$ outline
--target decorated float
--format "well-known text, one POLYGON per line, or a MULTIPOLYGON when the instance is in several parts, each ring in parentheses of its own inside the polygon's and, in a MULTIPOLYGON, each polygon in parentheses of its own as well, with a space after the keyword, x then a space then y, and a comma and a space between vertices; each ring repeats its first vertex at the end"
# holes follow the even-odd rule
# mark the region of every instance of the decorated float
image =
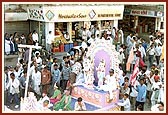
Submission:
POLYGON ((114 75, 116 82, 117 83, 119 71, 119 66, 118 53, 115 49, 115 46, 110 43, 110 41, 102 39, 101 39, 93 42, 88 48, 88 52, 87 52, 83 62, 84 70, 83 68, 84 81, 83 85, 77 85, 73 88, 72 93, 73 98, 75 98, 82 97, 85 102, 101 108, 100 110, 106 111, 115 110, 115 111, 119 110, 119 107, 114 103, 117 103, 119 99, 119 92, 118 88, 120 87, 116 84, 115 88, 116 86, 117 88, 112 92, 113 94, 113 98, 111 102, 110 99, 110 95, 108 91, 102 90, 98 90, 98 88, 102 86, 104 83, 104 78, 109 75, 109 70, 112 69, 114 70, 114 75))

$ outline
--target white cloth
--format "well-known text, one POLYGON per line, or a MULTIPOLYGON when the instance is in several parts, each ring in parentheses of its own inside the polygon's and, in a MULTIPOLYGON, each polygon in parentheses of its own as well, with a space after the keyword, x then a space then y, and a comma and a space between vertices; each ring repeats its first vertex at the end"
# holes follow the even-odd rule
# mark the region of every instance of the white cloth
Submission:
POLYGON ((122 30, 119 30, 119 34, 120 32, 119 36, 121 37, 121 42, 123 45, 124 41, 124 34, 122 30))
POLYGON ((162 46, 162 44, 161 41, 158 39, 155 40, 156 45, 158 45, 159 42, 162 46))
POLYGON ((82 34, 82 39, 87 40, 87 35, 86 31, 83 31, 82 34))
POLYGON ((48 100, 49 102, 49 106, 50 104, 50 100, 48 96, 47 95, 45 96, 38 101, 38 102, 42 107, 44 102, 44 101, 48 100))
POLYGON ((10 41, 6 40, 5 41, 5 53, 9 54, 10 52, 10 41))
POLYGON ((64 34, 64 38, 67 40, 71 39, 70 38, 70 36, 66 34, 64 34))
POLYGON ((38 34, 37 33, 33 33, 32 36, 33 41, 37 41, 36 40, 38 41, 38 34))
POLYGON ((15 78, 19 79, 19 78, 21 74, 22 73, 18 71, 17 73, 15 70, 14 75, 15 73, 15 78))
POLYGON ((149 50, 149 55, 154 55, 155 53, 155 49, 153 47, 151 50, 151 48, 146 51, 148 52, 149 50))
POLYGON ((87 37, 91 38, 92 32, 90 31, 87 32, 87 37))
POLYGON ((95 35, 96 38, 98 34, 100 37, 101 33, 100 35, 100 30, 96 30, 95 35))
POLYGON ((130 88, 132 88, 132 92, 130 94, 131 97, 137 97, 138 93, 136 90, 136 86, 140 84, 139 83, 136 79, 134 86, 132 87, 130 88))
POLYGON ((81 45, 81 46, 83 49, 87 48, 87 46, 86 42, 83 41, 81 45))
POLYGON ((46 42, 47 44, 51 44, 52 42, 53 40, 54 42, 54 36, 52 34, 48 34, 46 38, 46 42))
POLYGON ((32 74, 35 70, 35 66, 33 66, 35 65, 31 66, 29 71, 30 77, 32 74))
POLYGON ((124 53, 119 53, 118 58, 121 64, 122 64, 124 63, 123 59, 124 61, 125 57, 124 53))
POLYGON ((142 45, 140 48, 139 46, 139 50, 141 53, 141 58, 146 57, 146 53, 144 47, 142 45))
POLYGON ((108 30, 107 33, 108 35, 112 34, 111 30, 108 30))
POLYGON ((91 37, 88 41, 88 43, 92 44, 94 41, 93 37, 92 39, 91 37))
POLYGON ((159 105, 160 104, 157 104, 151 107, 151 111, 159 111, 159 107, 158 109, 159 105))
POLYGON ((32 74, 33 86, 35 92, 40 95, 41 94, 39 84, 40 86, 41 80, 41 74, 38 70, 36 74, 35 72, 35 70, 32 74))
POLYGON ((124 106, 124 111, 130 111, 130 101, 128 97, 125 101, 124 98, 122 104, 121 102, 117 103, 119 106, 124 106))
POLYGON ((40 65, 42 65, 42 61, 41 57, 38 57, 38 60, 37 57, 35 57, 38 67, 40 65))
POLYGON ((162 51, 162 47, 160 46, 156 46, 155 49, 156 56, 161 56, 162 51))
POLYGON ((157 102, 164 102, 164 90, 163 85, 159 90, 159 94, 157 102))
POLYGON ((114 39, 116 34, 116 33, 115 29, 112 29, 112 35, 114 39))

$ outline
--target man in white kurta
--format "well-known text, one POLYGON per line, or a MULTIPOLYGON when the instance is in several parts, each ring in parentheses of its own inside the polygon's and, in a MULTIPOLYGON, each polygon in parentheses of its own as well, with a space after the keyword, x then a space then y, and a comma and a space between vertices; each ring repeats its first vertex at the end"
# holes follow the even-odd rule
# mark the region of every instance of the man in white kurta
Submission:
POLYGON ((38 47, 38 38, 39 40, 38 35, 36 31, 37 30, 34 30, 32 36, 32 38, 35 46, 36 44, 38 47))
POLYGON ((49 33, 46 38, 46 47, 47 51, 51 52, 51 45, 54 40, 54 36, 52 35, 52 31, 49 31, 49 33))
POLYGON ((36 66, 35 68, 35 71, 33 71, 32 76, 33 84, 33 88, 35 92, 39 95, 41 95, 40 89, 41 79, 41 74, 38 70, 36 66))
POLYGON ((110 95, 110 100, 111 102, 114 98, 113 91, 117 89, 118 83, 117 79, 116 81, 116 75, 115 77, 114 70, 112 69, 108 72, 110 72, 110 75, 108 75, 104 78, 105 80, 105 84, 100 86, 101 87, 97 89, 100 90, 108 91, 110 95))

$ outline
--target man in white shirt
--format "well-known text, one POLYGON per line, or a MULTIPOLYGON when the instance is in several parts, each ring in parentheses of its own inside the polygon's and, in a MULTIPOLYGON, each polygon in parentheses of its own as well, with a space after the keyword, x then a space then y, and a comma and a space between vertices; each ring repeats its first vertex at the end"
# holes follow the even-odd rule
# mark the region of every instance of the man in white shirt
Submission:
POLYGON ((51 52, 51 45, 54 40, 54 36, 52 35, 52 31, 49 31, 49 33, 46 38, 46 47, 47 51, 51 52))
POLYGON ((33 38, 34 45, 38 45, 38 38, 39 40, 38 35, 36 31, 37 30, 34 30, 32 36, 32 40, 33 38))
POLYGON ((120 28, 119 33, 119 37, 122 44, 124 44, 124 34, 122 28, 120 28))
POLYGON ((158 44, 155 48, 155 54, 156 52, 155 56, 157 64, 158 65, 159 65, 161 53, 162 53, 162 47, 160 43, 158 43, 158 44))
POLYGON ((112 69, 111 68, 109 72, 110 74, 111 75, 107 75, 104 79, 105 79, 104 83, 105 81, 105 84, 100 86, 101 87, 97 89, 100 90, 109 91, 110 97, 109 103, 110 102, 114 99, 113 91, 116 90, 119 85, 119 84, 114 73, 114 70, 112 69))
POLYGON ((84 50, 88 47, 86 41, 87 40, 82 40, 82 42, 81 46, 84 50))
POLYGON ((152 106, 154 106, 155 105, 158 98, 160 92, 159 91, 162 86, 162 83, 159 81, 160 77, 159 76, 155 74, 154 79, 154 81, 151 88, 152 92, 151 101, 152 106))
POLYGON ((86 106, 84 102, 83 102, 81 97, 80 96, 77 100, 77 102, 75 102, 74 111, 86 111, 86 106))
POLYGON ((149 67, 151 67, 153 63, 153 59, 155 54, 155 50, 153 42, 150 47, 147 51, 148 53, 149 51, 149 67))
POLYGON ((139 43, 139 50, 141 53, 141 57, 143 60, 144 61, 145 61, 146 53, 144 47, 143 48, 142 43, 139 43))
POLYGON ((14 75, 16 74, 12 73, 10 75, 11 80, 10 78, 8 85, 7 83, 6 89, 9 89, 9 94, 10 92, 8 99, 8 108, 10 103, 10 102, 12 98, 13 97, 14 97, 15 107, 16 108, 20 107, 19 106, 19 102, 20 103, 18 95, 19 91, 19 84, 20 84, 18 79, 14 77, 16 76, 14 75))

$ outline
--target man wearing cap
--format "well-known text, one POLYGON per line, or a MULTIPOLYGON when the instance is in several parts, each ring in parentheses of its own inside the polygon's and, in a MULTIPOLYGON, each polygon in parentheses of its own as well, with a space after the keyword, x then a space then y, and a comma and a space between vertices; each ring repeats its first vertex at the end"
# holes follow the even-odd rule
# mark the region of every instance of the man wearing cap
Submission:
POLYGON ((42 92, 50 93, 48 92, 49 88, 49 85, 51 81, 51 74, 49 70, 47 70, 47 66, 46 66, 42 69, 41 74, 41 78, 42 88, 42 92))
POLYGON ((154 76, 154 81, 151 88, 152 92, 151 101, 152 106, 154 106, 155 105, 159 95, 159 91, 162 86, 162 83, 160 82, 160 78, 156 73, 154 76))

